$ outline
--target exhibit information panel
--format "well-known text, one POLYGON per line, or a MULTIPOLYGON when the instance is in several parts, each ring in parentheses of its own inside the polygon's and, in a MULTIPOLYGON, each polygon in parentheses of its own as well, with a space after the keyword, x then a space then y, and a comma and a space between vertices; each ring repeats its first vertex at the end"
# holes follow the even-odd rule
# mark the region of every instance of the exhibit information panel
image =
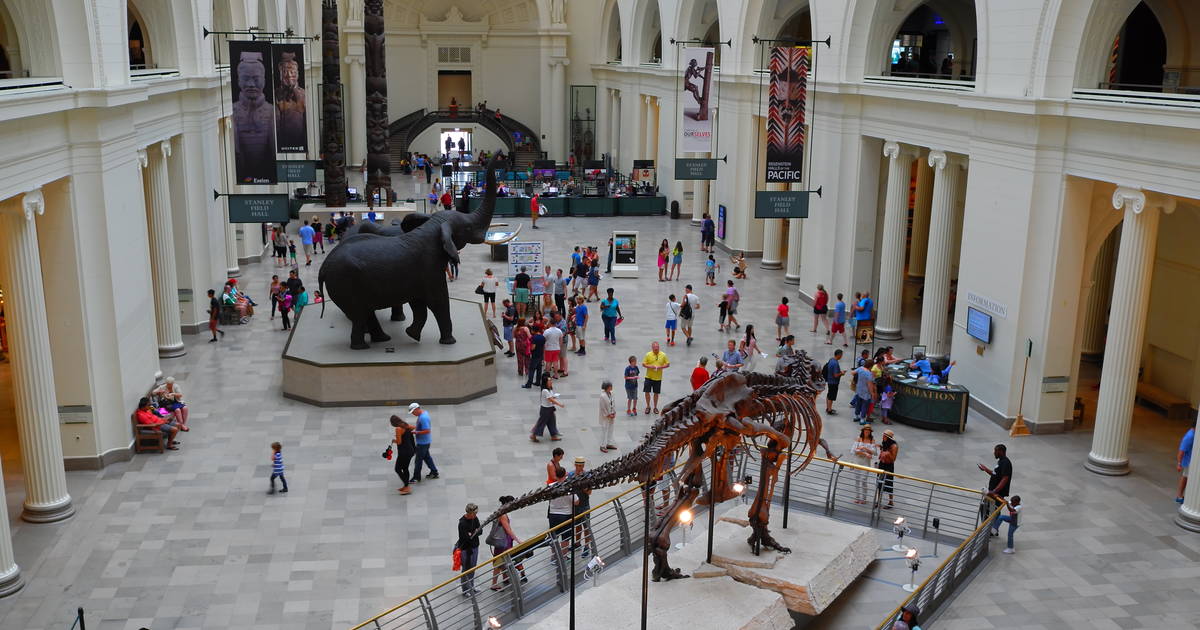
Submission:
POLYGON ((228 205, 230 223, 246 223, 285 222, 289 221, 289 197, 285 194, 228 194, 226 198, 228 205))
POLYGON ((906 424, 924 428, 963 432, 965 428, 970 391, 958 384, 932 384, 912 371, 908 360, 888 367, 886 372, 891 376, 896 395, 888 417, 906 424))
POLYGON ((808 218, 809 196, 809 191, 756 191, 754 216, 759 219, 782 218, 808 218))
POLYGON ((717 160, 710 158, 676 158, 675 163, 675 179, 680 180, 713 180, 717 179, 717 160))
POLYGON ((613 277, 634 278, 638 276, 637 255, 637 245, 638 231, 613 231, 614 254, 612 268, 613 277))
POLYGON ((509 247, 508 254, 508 278, 514 278, 523 266, 527 269, 526 273, 533 277, 539 276, 542 268, 544 257, 543 241, 513 241, 508 243, 509 247))

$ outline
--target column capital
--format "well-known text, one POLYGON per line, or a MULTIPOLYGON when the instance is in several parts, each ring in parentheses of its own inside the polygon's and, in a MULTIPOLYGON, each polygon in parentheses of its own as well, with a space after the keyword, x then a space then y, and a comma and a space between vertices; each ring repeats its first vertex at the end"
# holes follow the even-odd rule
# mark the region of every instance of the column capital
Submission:
POLYGON ((35 215, 39 216, 43 214, 45 205, 44 198, 41 187, 39 187, 23 194, 22 206, 26 220, 32 220, 35 215))
POLYGON ((938 150, 931 150, 928 157, 928 165, 936 170, 942 170, 949 166, 956 166, 960 168, 965 168, 966 164, 966 160, 962 157, 956 154, 952 154, 938 150))
POLYGON ((161 152, 163 160, 170 157, 172 152, 171 143, 169 139, 163 141, 159 143, 159 148, 161 152))
POLYGON ((144 169, 148 167, 149 162, 148 157, 148 153, 146 149, 138 149, 136 153, 137 154, 137 158, 140 168, 144 169))
POLYGON ((1113 208, 1119 210, 1126 209, 1130 210, 1135 214, 1139 214, 1145 209, 1146 201, 1146 196, 1144 192, 1138 189, 1123 186, 1119 186, 1113 191, 1112 202, 1113 208))
POLYGON ((343 62, 349 65, 362 64, 365 62, 364 57, 361 55, 349 54, 343 57, 343 62))
POLYGON ((645 104, 649 105, 652 101, 652 97, 649 95, 643 95, 643 100, 645 104))
POLYGON ((916 158, 919 154, 919 150, 915 147, 903 144, 896 141, 885 141, 883 151, 884 156, 890 159, 895 159, 903 156, 907 156, 911 158, 916 158))

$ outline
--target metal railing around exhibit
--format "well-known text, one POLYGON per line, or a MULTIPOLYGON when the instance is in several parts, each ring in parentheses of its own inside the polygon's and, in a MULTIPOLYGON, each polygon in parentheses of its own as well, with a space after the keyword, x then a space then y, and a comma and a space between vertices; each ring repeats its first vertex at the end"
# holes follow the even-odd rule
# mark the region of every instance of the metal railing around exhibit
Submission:
MULTIPOLYGON (((574 558, 575 582, 580 586, 597 577, 604 566, 642 552, 646 514, 642 484, 635 484, 570 521, 525 539, 522 543, 355 626, 352 630, 448 630, 484 628, 491 617, 505 625, 530 614, 533 610, 571 590, 571 553, 579 554, 574 558), (577 548, 552 541, 570 537, 572 523, 580 523, 577 548), (499 590, 490 589, 494 581, 499 590)), ((773 519, 775 528, 785 521, 783 509, 822 514, 835 519, 890 531, 894 517, 903 516, 923 540, 959 545, 936 572, 938 580, 925 582, 912 598, 922 598, 929 611, 942 601, 987 552, 987 534, 980 525, 981 491, 898 474, 892 477, 893 506, 885 509, 883 471, 818 457, 784 484, 784 469, 775 488, 773 519), (781 505, 784 494, 790 499, 787 509, 781 505)), ((753 478, 743 500, 750 499, 758 484, 757 449, 738 448, 731 463, 737 479, 753 478)), ((651 493, 652 508, 665 503, 656 487, 651 493)), ((711 472, 707 460, 703 469, 706 484, 711 472)), ((880 626, 889 628, 900 609, 880 626)), ((692 521, 703 523, 707 515, 697 514, 692 521)), ((994 512, 984 523, 990 525, 994 512)))

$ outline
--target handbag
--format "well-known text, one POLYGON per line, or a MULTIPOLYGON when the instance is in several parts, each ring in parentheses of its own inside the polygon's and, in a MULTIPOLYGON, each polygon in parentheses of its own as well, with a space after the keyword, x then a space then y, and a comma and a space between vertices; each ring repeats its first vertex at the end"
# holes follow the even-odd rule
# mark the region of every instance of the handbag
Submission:
POLYGON ((485 293, 484 289, 484 285, 482 282, 475 288, 474 293, 478 295, 482 295, 485 293))
POLYGON ((392 446, 390 443, 382 454, 382 458, 388 460, 392 460, 393 451, 392 446))
POLYGON ((452 556, 452 570, 458 572, 462 572, 462 550, 455 545, 452 556))
POLYGON ((507 540, 507 534, 500 527, 498 521, 493 523, 492 527, 484 542, 489 546, 494 547, 502 547, 506 546, 507 540))

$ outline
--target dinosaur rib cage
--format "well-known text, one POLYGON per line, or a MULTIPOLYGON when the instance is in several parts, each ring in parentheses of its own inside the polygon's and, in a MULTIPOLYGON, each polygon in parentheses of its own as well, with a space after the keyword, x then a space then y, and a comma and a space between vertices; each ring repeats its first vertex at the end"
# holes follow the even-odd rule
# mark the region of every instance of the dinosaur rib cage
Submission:
MULTIPOLYGON (((816 408, 815 397, 825 387, 807 354, 801 350, 795 355, 782 358, 776 375, 734 372, 715 376, 695 391, 668 404, 660 417, 651 427, 638 447, 623 456, 561 482, 537 488, 496 510, 482 525, 489 524, 502 515, 584 489, 599 489, 635 481, 647 483, 661 476, 669 456, 697 440, 706 438, 719 429, 718 425, 696 414, 698 403, 706 396, 722 396, 728 385, 742 381, 750 394, 748 398, 736 401, 741 404, 737 416, 766 424, 790 438, 789 448, 805 455, 805 459, 793 471, 803 470, 814 456, 821 429, 821 419, 816 408)), ((743 440, 758 448, 754 438, 747 436, 743 440)), ((733 404, 722 399, 718 406, 725 408, 733 404)))

